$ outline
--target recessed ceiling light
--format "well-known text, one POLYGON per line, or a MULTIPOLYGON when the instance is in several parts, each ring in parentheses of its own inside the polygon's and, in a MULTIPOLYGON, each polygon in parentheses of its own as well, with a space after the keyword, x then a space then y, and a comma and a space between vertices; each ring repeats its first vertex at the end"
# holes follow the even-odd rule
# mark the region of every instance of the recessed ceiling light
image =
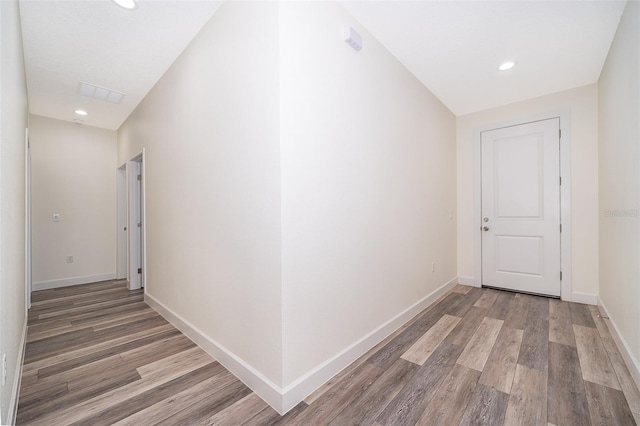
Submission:
POLYGON ((136 4, 135 0, 113 0, 113 2, 117 4, 119 6, 126 9, 131 10, 136 8, 136 4))
POLYGON ((515 62, 511 61, 507 61, 500 65, 498 69, 501 71, 505 71, 510 69, 514 67, 515 66, 515 62))
POLYGON ((75 114, 82 116, 86 116, 89 114, 86 111, 78 109, 79 110, 74 110, 75 114))

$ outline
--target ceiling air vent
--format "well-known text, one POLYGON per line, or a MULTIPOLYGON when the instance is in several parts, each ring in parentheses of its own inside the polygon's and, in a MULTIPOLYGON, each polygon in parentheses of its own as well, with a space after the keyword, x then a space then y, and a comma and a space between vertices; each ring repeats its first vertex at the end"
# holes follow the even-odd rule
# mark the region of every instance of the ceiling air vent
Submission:
POLYGON ((84 82, 79 82, 79 94, 83 96, 92 97, 96 99, 113 103, 118 104, 122 101, 125 96, 125 94, 121 92, 84 82))

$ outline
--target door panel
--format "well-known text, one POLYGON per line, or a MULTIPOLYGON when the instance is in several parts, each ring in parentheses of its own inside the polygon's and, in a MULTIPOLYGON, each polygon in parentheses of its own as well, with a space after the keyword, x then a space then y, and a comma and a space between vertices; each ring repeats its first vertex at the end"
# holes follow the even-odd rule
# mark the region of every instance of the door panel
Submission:
POLYGON ((494 192, 496 212, 496 218, 540 218, 542 214, 541 190, 543 173, 541 160, 542 142, 541 135, 530 135, 523 137, 512 137, 494 141, 494 158, 496 171, 494 192))
POLYGON ((541 259, 543 258, 544 250, 544 242, 543 238, 537 237, 513 236, 496 236, 496 269, 498 272, 523 274, 530 275, 541 276, 543 271, 541 259))
POLYGON ((559 120, 558 118, 483 132, 481 139, 482 166, 482 285, 556 296, 560 296, 560 241, 559 120))

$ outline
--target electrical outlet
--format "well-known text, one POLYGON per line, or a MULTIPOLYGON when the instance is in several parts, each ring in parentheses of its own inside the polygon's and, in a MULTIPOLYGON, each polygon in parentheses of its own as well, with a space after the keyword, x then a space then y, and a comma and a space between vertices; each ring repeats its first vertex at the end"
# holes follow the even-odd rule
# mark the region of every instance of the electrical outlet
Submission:
POLYGON ((4 386, 6 382, 7 374, 7 355, 5 354, 3 354, 2 359, 2 386, 4 386))
POLYGON ((67 256, 66 258, 66 262, 69 263, 73 263, 74 261, 74 256, 67 256))
POLYGON ((60 214, 58 213, 53 213, 52 218, 53 222, 60 222, 60 214))
POLYGON ((432 262, 432 272, 435 272, 436 264, 435 262, 432 262))

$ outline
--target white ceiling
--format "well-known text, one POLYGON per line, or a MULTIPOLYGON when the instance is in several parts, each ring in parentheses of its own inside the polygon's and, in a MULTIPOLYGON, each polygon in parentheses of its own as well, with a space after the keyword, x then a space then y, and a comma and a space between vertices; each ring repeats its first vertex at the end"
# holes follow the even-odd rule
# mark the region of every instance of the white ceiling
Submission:
POLYGON ((367 29, 456 115, 461 115, 597 82, 625 5, 625 1, 538 1, 366 1, 344 2, 345 8, 367 29), (518 63, 513 69, 503 72, 497 70, 498 66, 507 59, 518 63))
MULTIPOLYGON (((341 2, 345 8, 421 81, 457 115, 469 113, 596 82, 598 78, 624 7, 625 1, 521 1, 408 1, 388 0, 341 2), (508 59, 517 61, 516 67, 506 72, 497 71, 498 64, 508 59)), ((118 128, 217 9, 219 2, 190 0, 140 1, 137 10, 127 11, 106 0, 39 1, 20 0, 30 112, 34 114, 70 121, 77 117, 72 111, 84 107, 90 114, 84 118, 85 124, 110 129, 118 128), (78 95, 79 80, 126 93, 122 104, 113 104, 78 95)))
POLYGON ((121 8, 109 0, 86 1, 20 0, 20 7, 29 105, 30 113, 67 121, 82 118, 87 125, 115 130, 119 127, 214 13, 221 2, 184 0, 158 1, 139 1, 137 9, 131 11, 121 8), (80 80, 127 94, 121 104, 114 104, 80 95, 77 88, 80 80), (85 117, 74 115, 74 109, 86 109, 89 115, 85 117))

